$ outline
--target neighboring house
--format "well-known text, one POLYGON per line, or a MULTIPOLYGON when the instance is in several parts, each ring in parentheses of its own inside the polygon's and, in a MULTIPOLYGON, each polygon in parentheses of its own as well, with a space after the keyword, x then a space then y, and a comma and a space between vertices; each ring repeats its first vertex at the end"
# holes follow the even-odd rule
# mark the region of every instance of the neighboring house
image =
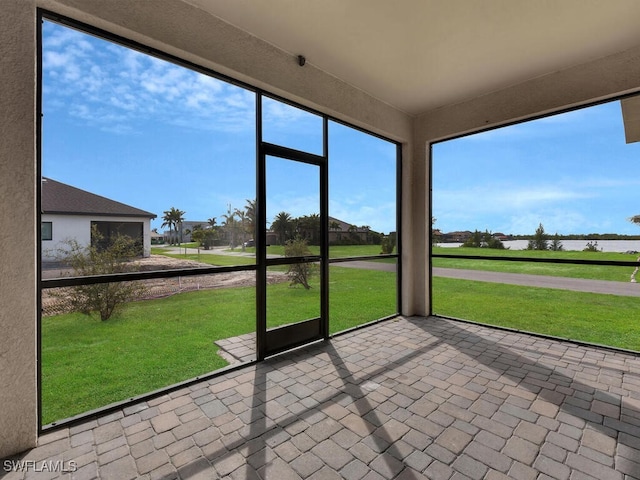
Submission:
POLYGON ((442 234, 441 242, 447 242, 456 243, 460 242, 465 243, 474 233, 470 231, 455 231, 451 232, 442 234))
POLYGON ((513 239, 514 238, 510 235, 505 234, 501 232, 498 232, 493 234, 493 237, 501 241, 508 241, 513 239))
POLYGON ((91 226, 96 226, 106 242, 117 233, 128 235, 140 242, 140 255, 149 257, 151 243, 150 222, 157 215, 44 177, 43 176, 41 195, 41 222, 42 256, 43 262, 59 260, 57 251, 69 246, 66 242, 74 238, 80 245, 91 245, 91 226))
POLYGON ((165 235, 161 234, 156 231, 151 231, 150 234, 151 241, 151 245, 160 245, 165 243, 165 235))
POLYGON ((330 216, 328 219, 329 241, 331 243, 339 243, 346 240, 350 240, 360 242, 363 244, 370 243, 371 239, 371 234, 377 234, 367 227, 360 227, 348 223, 330 216))
POLYGON ((187 243, 192 241, 191 234, 195 227, 199 226, 203 229, 208 227, 208 221, 195 221, 185 220, 179 224, 176 231, 172 229, 171 232, 168 229, 163 231, 163 235, 166 240, 173 239, 173 241, 178 241, 178 240, 182 243, 187 243))

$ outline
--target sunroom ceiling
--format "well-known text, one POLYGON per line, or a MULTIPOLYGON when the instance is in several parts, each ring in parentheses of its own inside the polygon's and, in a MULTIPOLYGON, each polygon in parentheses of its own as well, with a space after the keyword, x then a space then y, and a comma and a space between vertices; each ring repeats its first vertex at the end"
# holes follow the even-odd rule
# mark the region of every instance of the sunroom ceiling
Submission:
POLYGON ((457 103, 531 79, 640 45, 640 0, 279 0, 184 0, 295 56, 303 53, 308 63, 411 115, 418 115, 436 108, 457 103))

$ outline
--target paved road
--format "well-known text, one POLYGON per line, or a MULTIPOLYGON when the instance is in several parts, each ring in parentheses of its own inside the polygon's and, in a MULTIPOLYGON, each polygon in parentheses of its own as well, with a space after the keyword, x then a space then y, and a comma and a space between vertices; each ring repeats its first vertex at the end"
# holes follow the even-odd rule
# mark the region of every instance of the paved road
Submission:
MULTIPOLYGON (((607 281, 562 277, 510 273, 446 268, 439 268, 433 267, 433 276, 488 282, 568 290, 595 293, 640 297, 640 283, 607 281)), ((336 263, 332 265, 350 268, 362 268, 386 271, 395 271, 396 265, 392 263, 364 261, 336 263)), ((203 253, 212 253, 250 256, 254 254, 244 254, 240 251, 236 252, 223 252, 219 250, 200 251, 203 253)))
POLYGON ((463 279, 499 283, 503 283, 519 285, 569 290, 594 293, 609 294, 624 296, 640 296, 640 283, 604 281, 586 279, 510 273, 444 268, 433 268, 433 275, 442 277, 463 279))
MULTIPOLYGON (((568 290, 595 293, 640 297, 640 283, 605 281, 575 278, 496 272, 489 271, 441 268, 433 267, 433 276, 488 282, 568 290)), ((358 262, 339 263, 334 265, 355 268, 368 268, 378 270, 395 271, 395 264, 379 262, 356 261, 358 262)))

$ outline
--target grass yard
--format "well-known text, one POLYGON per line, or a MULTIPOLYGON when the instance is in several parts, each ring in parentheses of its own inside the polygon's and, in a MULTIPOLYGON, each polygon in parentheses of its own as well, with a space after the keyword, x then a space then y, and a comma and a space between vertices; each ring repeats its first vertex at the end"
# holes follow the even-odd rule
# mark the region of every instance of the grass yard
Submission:
POLYGON ((151 253, 155 255, 162 255, 173 258, 185 260, 190 260, 215 266, 229 266, 252 265, 256 263, 254 257, 248 257, 235 255, 215 254, 204 252, 203 250, 199 255, 195 249, 188 250, 195 253, 179 254, 169 253, 168 249, 164 248, 155 247, 151 249, 151 253))
POLYGON ((255 294, 252 288, 223 289, 185 293, 162 299, 130 303, 121 314, 105 322, 77 313, 46 317, 42 321, 42 388, 43 424, 77 414, 188 379, 223 367, 227 363, 216 354, 215 340, 255 331, 255 294))
MULTIPOLYGON (((42 318, 42 422, 46 424, 198 376, 224 367, 226 363, 217 353, 216 340, 256 331, 255 290, 251 286, 181 293, 167 298, 130 303, 120 315, 105 322, 77 313, 42 318)), ((330 273, 331 308, 330 329, 333 333, 396 313, 395 273, 332 266, 330 273)), ((306 319, 309 312, 317 310, 317 278, 313 290, 307 291, 300 287, 290 288, 287 283, 270 284, 268 302, 270 327, 306 319)))
MULTIPOLYGON (((152 247, 151 254, 162 255, 174 258, 191 260, 217 266, 226 266, 251 265, 255 264, 255 257, 238 255, 230 255, 227 253, 242 253, 255 255, 255 247, 247 247, 243 253, 240 247, 225 250, 226 254, 216 254, 203 250, 198 254, 195 245, 189 244, 188 253, 170 253, 170 249, 166 247, 152 247)), ((340 258, 362 256, 372 256, 379 255, 381 247, 378 245, 337 245, 335 246, 330 246, 330 258, 340 258)), ((284 256, 284 246, 272 245, 267 248, 268 255, 279 255, 284 256)), ((313 245, 308 247, 313 255, 319 255, 319 247, 313 245)))
MULTIPOLYGON (((43 425, 211 372, 225 366, 226 362, 217 354, 216 340, 256 331, 255 290, 252 286, 181 293, 167 298, 130 303, 119 316, 105 322, 79 314, 67 314, 42 318, 42 390, 43 425)), ((473 320, 483 323, 640 351, 640 330, 637 325, 640 298, 606 295, 433 277, 433 314, 473 320)), ((396 313, 396 274, 391 272, 348 268, 345 263, 330 265, 330 330, 332 334, 396 313)), ((433 266, 628 281, 632 268, 606 267, 434 258, 433 266)), ((287 282, 268 285, 267 301, 269 329, 319 315, 319 284, 316 276, 309 291, 299 286, 291 288, 287 282)), ((635 256, 612 253, 566 252, 521 252, 454 249, 456 254, 521 255, 568 258, 592 258, 618 260, 635 260, 635 256)), ((255 262, 251 257, 207 254, 169 255, 195 259, 215 265, 236 265, 255 262)), ((378 246, 332 246, 332 258, 379 254, 378 246)), ((281 247, 270 247, 270 253, 278 254, 281 247)), ((163 249, 154 249, 153 253, 167 254, 163 249)), ((453 249, 433 249, 449 253, 453 249)))
POLYGON ((339 265, 330 266, 329 282, 330 322, 330 333, 332 334, 381 318, 397 313, 396 274, 392 272, 347 268, 339 265))
POLYGON ((640 310, 640 298, 597 294, 500 284, 433 277, 433 314, 473 320, 479 322, 587 342, 640 351, 640 327, 637 314, 640 310))
MULTIPOLYGON (((433 267, 466 269, 553 276, 629 282, 633 267, 614 267, 608 266, 541 263, 530 263, 509 261, 475 260, 451 258, 432 258, 433 267)), ((613 252, 549 251, 519 251, 472 248, 455 248, 433 247, 433 254, 467 255, 486 256, 517 257, 570 259, 620 261, 636 261, 638 255, 633 255, 613 252)))

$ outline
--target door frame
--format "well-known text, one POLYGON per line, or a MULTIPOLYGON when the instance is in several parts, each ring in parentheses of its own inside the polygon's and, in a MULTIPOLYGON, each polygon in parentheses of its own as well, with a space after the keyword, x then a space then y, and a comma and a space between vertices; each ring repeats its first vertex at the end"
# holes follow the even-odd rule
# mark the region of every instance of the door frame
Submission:
POLYGON ((256 241, 256 261, 257 267, 256 290, 256 351, 258 360, 262 360, 269 356, 313 342, 329 339, 329 278, 328 193, 328 118, 322 115, 322 156, 263 141, 262 134, 262 95, 257 95, 257 154, 256 241), (286 258, 267 258, 266 234, 267 230, 266 193, 266 165, 267 157, 273 157, 319 166, 320 198, 320 255, 286 258), (269 330, 267 326, 267 270, 269 266, 286 265, 307 262, 320 262, 320 317, 291 324, 269 330))

